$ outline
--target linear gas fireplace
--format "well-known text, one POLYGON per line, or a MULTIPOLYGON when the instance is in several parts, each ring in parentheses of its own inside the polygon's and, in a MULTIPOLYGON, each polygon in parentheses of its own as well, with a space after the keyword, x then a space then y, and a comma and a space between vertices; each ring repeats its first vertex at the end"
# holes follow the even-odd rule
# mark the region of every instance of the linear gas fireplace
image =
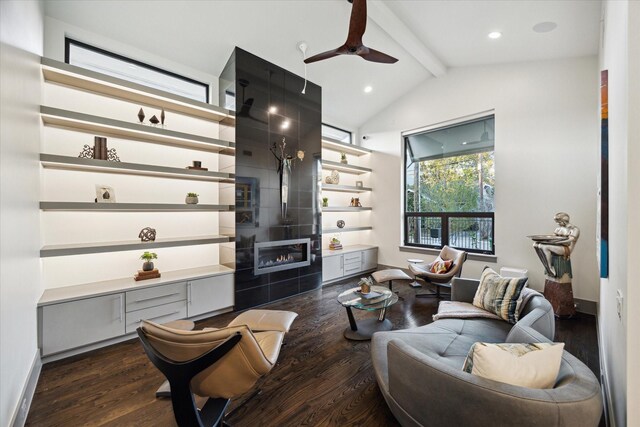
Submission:
POLYGON ((255 243, 254 250, 254 274, 257 275, 296 268, 301 267, 309 266, 311 257, 310 255, 311 243, 309 238, 297 239, 255 243))

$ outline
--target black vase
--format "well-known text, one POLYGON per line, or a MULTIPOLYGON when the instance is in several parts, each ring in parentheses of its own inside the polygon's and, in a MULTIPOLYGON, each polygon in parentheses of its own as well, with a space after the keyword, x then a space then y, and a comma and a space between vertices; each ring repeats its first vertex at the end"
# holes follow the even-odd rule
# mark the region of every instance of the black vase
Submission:
POLYGON ((152 271, 154 268, 154 263, 149 261, 143 263, 143 271, 152 271))

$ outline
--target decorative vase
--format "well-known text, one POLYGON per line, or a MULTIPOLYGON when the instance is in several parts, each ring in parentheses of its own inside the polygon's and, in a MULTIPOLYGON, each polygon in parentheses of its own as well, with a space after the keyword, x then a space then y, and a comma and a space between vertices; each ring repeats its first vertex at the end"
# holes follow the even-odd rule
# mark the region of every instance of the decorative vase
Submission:
POLYGON ((142 267, 143 271, 152 271, 154 268, 154 263, 150 261, 146 261, 148 262, 144 262, 142 267))
POLYGON ((193 197, 194 196, 187 196, 185 199, 186 204, 198 204, 199 200, 197 196, 193 197))
POLYGON ((369 294, 371 291, 371 286, 367 283, 363 283, 359 286, 361 286, 361 293, 364 294, 369 294))

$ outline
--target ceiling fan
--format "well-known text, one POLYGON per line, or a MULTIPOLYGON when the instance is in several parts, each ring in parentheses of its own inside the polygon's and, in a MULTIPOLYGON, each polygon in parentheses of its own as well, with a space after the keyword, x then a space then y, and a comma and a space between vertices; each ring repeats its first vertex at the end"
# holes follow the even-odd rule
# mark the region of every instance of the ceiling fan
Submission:
POLYGON ((366 0, 347 0, 353 4, 352 9, 347 40, 344 44, 336 49, 321 53, 310 57, 303 61, 307 64, 341 55, 357 55, 368 61, 383 63, 394 63, 399 60, 382 52, 369 48, 363 44, 362 37, 366 29, 367 15, 366 0))

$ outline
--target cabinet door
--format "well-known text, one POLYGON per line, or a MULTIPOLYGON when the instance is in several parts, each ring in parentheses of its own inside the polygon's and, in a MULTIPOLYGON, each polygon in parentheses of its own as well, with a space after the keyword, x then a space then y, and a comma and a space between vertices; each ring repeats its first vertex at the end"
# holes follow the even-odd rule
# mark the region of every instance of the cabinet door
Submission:
POLYGON ((187 311, 188 317, 192 317, 217 310, 234 306, 234 287, 233 274, 222 275, 189 281, 187 285, 187 311))
POLYGON ((42 355, 48 355, 123 335, 125 334, 124 302, 124 293, 115 294, 50 305, 42 307, 42 355))
POLYGON ((334 256, 324 257, 322 261, 323 267, 323 282, 331 281, 332 280, 343 277, 343 255, 336 255, 334 256))
POLYGON ((377 256, 378 248, 375 248, 362 251, 362 271, 366 271, 376 269, 378 264, 377 256))

